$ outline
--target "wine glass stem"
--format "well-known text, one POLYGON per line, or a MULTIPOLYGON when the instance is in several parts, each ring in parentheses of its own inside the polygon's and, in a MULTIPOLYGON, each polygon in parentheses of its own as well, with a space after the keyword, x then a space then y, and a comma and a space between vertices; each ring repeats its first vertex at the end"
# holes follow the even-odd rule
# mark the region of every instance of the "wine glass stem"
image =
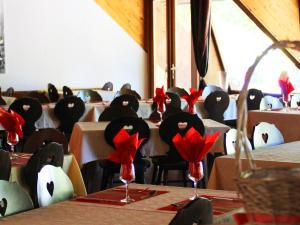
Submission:
POLYGON ((11 152, 14 153, 14 145, 11 145, 11 152))
POLYGON ((194 196, 197 197, 197 181, 194 181, 194 196))
POLYGON ((126 193, 126 198, 128 201, 128 182, 125 183, 126 193))

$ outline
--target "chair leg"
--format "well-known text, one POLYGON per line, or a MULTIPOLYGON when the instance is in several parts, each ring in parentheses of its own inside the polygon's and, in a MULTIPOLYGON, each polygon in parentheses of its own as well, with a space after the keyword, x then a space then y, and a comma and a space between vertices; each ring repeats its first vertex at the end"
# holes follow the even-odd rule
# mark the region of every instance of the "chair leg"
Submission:
POLYGON ((101 190, 105 190, 107 188, 108 180, 108 175, 109 177, 107 170, 105 169, 103 169, 103 173, 101 185, 101 190))
POLYGON ((161 182, 161 181, 163 170, 160 166, 159 169, 159 170, 156 182, 157 185, 162 183, 161 182))
POLYGON ((151 184, 155 184, 156 178, 157 180, 157 175, 158 165, 154 164, 153 167, 153 171, 151 180, 151 184))
POLYGON ((163 185, 167 185, 168 179, 168 171, 166 168, 163 173, 163 185))

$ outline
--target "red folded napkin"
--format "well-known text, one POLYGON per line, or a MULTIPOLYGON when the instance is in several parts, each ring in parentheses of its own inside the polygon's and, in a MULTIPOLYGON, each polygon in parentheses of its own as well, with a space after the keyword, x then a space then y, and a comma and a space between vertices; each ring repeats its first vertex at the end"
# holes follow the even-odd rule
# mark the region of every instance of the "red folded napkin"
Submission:
POLYGON ((256 213, 250 214, 242 213, 238 213, 233 215, 234 220, 235 220, 238 225, 243 225, 249 222, 254 221, 258 223, 266 224, 271 223, 269 224, 274 224, 275 220, 278 224, 300 224, 300 216, 290 215, 280 215, 262 214, 256 213))
POLYGON ((190 88, 190 95, 184 96, 181 97, 186 100, 188 104, 188 109, 189 113, 194 113, 194 106, 196 103, 198 99, 201 95, 203 90, 196 91, 194 88, 190 88))
POLYGON ((164 111, 164 104, 166 99, 168 99, 168 96, 165 94, 164 87, 163 85, 162 88, 156 88, 155 93, 156 94, 153 98, 153 100, 157 105, 158 109, 162 114, 164 111))
POLYGON ((22 126, 25 122, 21 115, 11 110, 10 113, 6 111, 2 108, 0 106, 0 123, 3 127, 8 133, 8 140, 12 143, 18 142, 17 141, 17 137, 18 135, 21 139, 23 137, 22 126))
POLYGON ((206 155, 209 152, 219 136, 219 132, 217 132, 211 135, 207 135, 203 138, 192 126, 186 133, 184 137, 182 137, 179 133, 174 136, 172 141, 175 147, 179 153, 186 161, 193 162, 200 162, 206 155))
POLYGON ((294 88, 291 82, 290 81, 289 77, 286 72, 285 72, 281 73, 281 74, 279 78, 279 85, 281 89, 282 93, 284 99, 283 99, 286 103, 288 100, 288 96, 294 89, 294 88))

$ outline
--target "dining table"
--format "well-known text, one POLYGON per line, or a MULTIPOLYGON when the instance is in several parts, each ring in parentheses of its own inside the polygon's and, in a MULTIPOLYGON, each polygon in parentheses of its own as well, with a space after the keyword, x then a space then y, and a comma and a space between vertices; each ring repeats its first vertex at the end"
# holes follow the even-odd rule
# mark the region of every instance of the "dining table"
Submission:
MULTIPOLYGON (((255 163, 258 168, 282 167, 291 168, 295 168, 300 167, 300 141, 292 142, 274 146, 257 149, 251 152, 255 163)), ((228 190, 232 191, 237 190, 235 179, 237 175, 235 155, 235 154, 218 157, 215 159, 208 183, 208 188, 212 189, 221 190, 228 190)), ((241 156, 241 163, 243 171, 249 169, 249 164, 244 153, 241 156)))
MULTIPOLYGON (((97 224, 101 225, 114 224, 130 225, 134 224, 151 225, 155 224, 168 225, 180 209, 190 202, 189 198, 194 192, 192 188, 138 184, 133 183, 129 185, 129 194, 136 201, 128 203, 121 203, 120 200, 125 194, 125 190, 124 186, 119 186, 100 192, 93 193, 86 196, 81 196, 71 200, 62 202, 45 207, 36 209, 21 213, 1 219, 1 224, 7 225, 12 224, 25 225, 29 224, 36 225, 49 225, 76 224, 93 225, 97 224)), ((241 202, 237 197, 236 192, 204 189, 199 189, 198 194, 204 198, 211 200, 212 205, 213 219, 214 223, 220 223, 225 222, 233 223, 232 214, 243 211, 241 202)))

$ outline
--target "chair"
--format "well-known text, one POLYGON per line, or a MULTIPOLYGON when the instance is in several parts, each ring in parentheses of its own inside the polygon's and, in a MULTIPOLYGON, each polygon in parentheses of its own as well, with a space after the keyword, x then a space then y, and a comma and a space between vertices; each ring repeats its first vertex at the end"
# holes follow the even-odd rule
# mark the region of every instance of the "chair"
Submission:
MULTIPOLYGON (((44 146, 34 153, 29 160, 27 164, 24 168, 24 178, 27 185, 29 186, 31 195, 32 198, 35 206, 38 206, 38 185, 37 187, 38 181, 38 177, 39 173, 45 165, 51 165, 55 167, 62 167, 64 158, 63 149, 62 145, 55 143, 51 143, 45 146, 44 146)), ((49 184, 45 183, 44 187, 47 187, 49 185, 53 186, 50 181, 50 183, 49 184)), ((44 177, 48 179, 48 176, 44 177)), ((52 186, 52 190, 53 192, 53 188, 52 186)))
POLYGON ((265 122, 261 122, 253 128, 253 145, 254 149, 262 148, 263 147, 267 147, 275 145, 283 144, 284 143, 284 139, 282 134, 278 128, 273 124, 265 122))
POLYGON ((174 93, 167 92, 166 94, 170 98, 165 101, 166 110, 162 115, 162 120, 164 120, 169 116, 177 113, 182 112, 181 107, 181 101, 179 95, 174 93))
MULTIPOLYGON (((235 154, 235 147, 237 134, 237 130, 233 128, 229 130, 224 134, 224 146, 225 154, 227 155, 231 154, 235 154)), ((252 150, 252 147, 251 142, 247 139, 246 141, 249 149, 252 150)))
POLYGON ((113 83, 111 82, 106 82, 101 89, 101 90, 112 91, 113 91, 113 83))
POLYGON ((248 90, 247 99, 247 106, 248 110, 259 110, 260 106, 261 99, 264 97, 262 91, 257 89, 250 89, 248 90))
POLYGON ((29 210, 33 208, 33 203, 28 193, 15 182, 9 182, 5 180, 0 180, 0 218, 29 210))
POLYGON ((65 86, 63 86, 63 96, 64 98, 69 96, 73 96, 73 92, 72 91, 69 87, 65 86))
POLYGON ((102 98, 100 94, 97 93, 99 92, 92 90, 82 90, 77 94, 77 98, 78 97, 84 102, 101 102, 102 100, 102 98))
POLYGON ((69 152, 68 147, 68 143, 67 139, 64 134, 59 131, 59 130, 52 128, 46 128, 32 133, 27 140, 24 145, 23 150, 24 153, 33 153, 35 152, 44 146, 52 142, 55 142, 62 145, 63 146, 64 154, 68 154, 69 152))
POLYGON ((173 93, 179 95, 180 97, 184 96, 188 96, 190 94, 183 88, 175 87, 171 87, 167 89, 168 94, 169 93, 173 93))
POLYGON ((208 85, 203 89, 202 96, 204 98, 205 98, 210 94, 216 91, 222 91, 224 90, 220 87, 215 85, 208 85))
POLYGON ((121 88, 120 89, 120 90, 127 89, 131 90, 131 84, 130 83, 126 83, 124 84, 123 84, 121 88))
POLYGON ((291 104, 290 102, 291 108, 299 108, 300 106, 300 94, 294 94, 292 95, 291 96, 291 104))
POLYGON ((229 102, 229 96, 226 92, 222 91, 215 91, 207 96, 204 102, 204 107, 208 113, 208 117, 213 120, 223 123, 224 123, 224 117, 223 115, 227 108, 228 108, 229 102))
POLYGON ((8 152, 1 150, 0 151, 0 180, 4 180, 9 181, 10 176, 11 172, 11 162, 10 157, 8 152))
POLYGON ((9 110, 13 110, 19 114, 24 118, 25 122, 26 123, 22 126, 23 131, 25 137, 31 136, 29 135, 36 130, 35 123, 41 116, 42 114, 42 107, 40 103, 35 99, 28 97, 23 97, 25 98, 21 98, 17 99, 10 105, 9 110))
POLYGON ((136 112, 130 107, 128 106, 120 106, 114 105, 116 106, 110 106, 104 109, 104 110, 100 115, 98 119, 98 122, 103 121, 111 121, 125 116, 128 117, 133 117, 138 118, 138 116, 136 112))
POLYGON ((191 225, 196 224, 200 225, 213 224, 213 211, 212 202, 209 200, 205 198, 196 198, 196 199, 190 202, 181 209, 177 211, 176 215, 175 216, 168 225, 191 225))
POLYGON ((56 104, 54 110, 54 114, 58 119, 60 121, 59 130, 63 132, 67 137, 71 134, 74 124, 79 120, 84 113, 85 109, 85 105, 83 101, 79 98, 75 96, 69 96, 62 99, 57 103, 56 104))
POLYGON ((134 90, 128 89, 124 88, 126 89, 121 89, 118 94, 118 96, 128 94, 126 95, 131 95, 135 97, 139 100, 141 100, 141 96, 134 90))
POLYGON ((12 97, 14 96, 14 88, 13 87, 9 87, 6 91, 6 92, 5 96, 12 97))
POLYGON ((127 94, 123 94, 125 95, 121 95, 113 99, 113 100, 110 105, 111 106, 127 106, 131 107, 136 113, 138 111, 139 105, 138 99, 134 96, 127 94))
POLYGON ((37 100, 42 104, 50 103, 50 101, 46 95, 46 93, 44 92, 35 91, 31 91, 28 96, 37 100))
POLYGON ((162 140, 169 145, 169 150, 166 156, 162 156, 152 157, 152 162, 154 168, 152 178, 152 184, 160 184, 162 176, 163 174, 163 184, 167 186, 168 180, 168 170, 177 170, 183 172, 183 183, 185 187, 187 185, 186 174, 188 167, 188 163, 183 160, 175 148, 172 141, 173 137, 179 132, 183 137, 187 131, 193 126, 201 135, 204 135, 205 131, 204 125, 201 119, 197 115, 193 115, 189 113, 185 112, 181 112, 168 117, 162 122, 159 128, 159 134, 162 140), (184 129, 178 127, 180 123, 184 123, 186 125, 184 129), (158 170, 158 175, 156 174, 158 170))
POLYGON ((260 106, 260 108, 258 109, 263 110, 267 110, 278 109, 282 109, 283 107, 283 105, 279 98, 278 98, 271 96, 267 96, 269 95, 265 96, 261 99, 260 106))
POLYGON ((48 84, 48 94, 50 102, 57 102, 59 98, 59 96, 58 92, 56 88, 53 84, 49 83, 48 84))

